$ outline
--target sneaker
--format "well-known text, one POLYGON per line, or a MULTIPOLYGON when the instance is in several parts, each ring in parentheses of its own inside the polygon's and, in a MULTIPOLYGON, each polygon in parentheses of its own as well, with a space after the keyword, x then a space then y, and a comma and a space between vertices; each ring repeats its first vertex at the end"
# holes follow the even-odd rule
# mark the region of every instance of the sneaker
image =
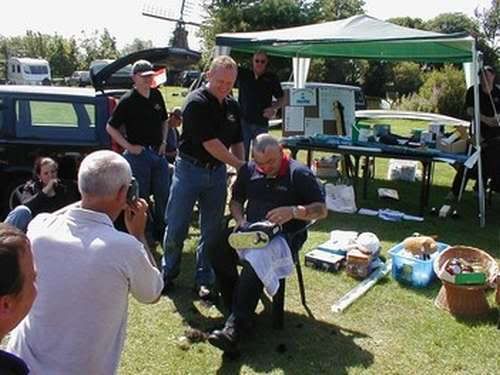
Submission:
POLYGON ((196 288, 196 293, 199 298, 204 301, 211 301, 213 296, 213 294, 211 290, 208 286, 204 285, 201 285, 196 288))
POLYGON ((208 337, 208 342, 212 345, 218 348, 226 353, 234 353, 238 352, 238 338, 237 333, 235 327, 231 326, 226 326, 221 330, 214 330, 208 337))

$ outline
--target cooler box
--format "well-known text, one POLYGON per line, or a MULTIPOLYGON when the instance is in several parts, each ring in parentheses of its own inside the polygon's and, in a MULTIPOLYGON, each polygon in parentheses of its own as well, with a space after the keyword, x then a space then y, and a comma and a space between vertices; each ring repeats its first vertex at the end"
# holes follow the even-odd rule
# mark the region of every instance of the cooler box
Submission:
POLYGON ((435 253, 431 254, 430 259, 426 260, 414 257, 409 253, 404 250, 403 243, 400 243, 392 248, 388 252, 392 259, 392 276, 400 282, 417 288, 423 288, 429 285, 436 277, 433 268, 433 264, 434 260, 438 254, 450 246, 444 243, 437 242, 438 249, 435 253))

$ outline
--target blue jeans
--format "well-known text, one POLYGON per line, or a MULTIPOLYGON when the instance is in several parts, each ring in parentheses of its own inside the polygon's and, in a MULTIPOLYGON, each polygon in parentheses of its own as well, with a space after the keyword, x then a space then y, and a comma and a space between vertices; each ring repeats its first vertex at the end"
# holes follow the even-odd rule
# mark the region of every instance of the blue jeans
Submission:
POLYGON ((28 207, 23 205, 19 205, 9 212, 4 222, 9 224, 25 232, 29 223, 32 219, 32 212, 28 207))
POLYGON ((257 135, 265 133, 268 133, 268 127, 260 124, 251 123, 243 119, 241 121, 242 131, 244 146, 245 160, 249 161, 250 145, 252 140, 256 138, 257 135))
POLYGON ((153 237, 157 240, 161 241, 163 237, 165 226, 164 221, 165 211, 169 195, 170 181, 168 162, 165 157, 159 155, 157 151, 150 147, 145 147, 143 151, 138 155, 125 151, 123 155, 130 165, 134 176, 138 182, 139 188, 139 196, 149 201, 150 195, 153 195, 154 203, 154 209, 152 213, 153 223, 148 221, 148 225, 147 229, 148 235, 153 237))
POLYGON ((179 275, 183 245, 187 236, 194 206, 197 201, 199 206, 201 236, 196 251, 196 265, 195 282, 197 286, 204 285, 208 286, 214 284, 214 275, 209 258, 209 251, 217 242, 221 231, 226 201, 227 188, 226 181, 226 166, 222 165, 212 170, 196 166, 179 156, 176 160, 171 191, 167 207, 166 219, 167 227, 164 240, 164 256, 162 260, 164 279, 173 280, 179 275))

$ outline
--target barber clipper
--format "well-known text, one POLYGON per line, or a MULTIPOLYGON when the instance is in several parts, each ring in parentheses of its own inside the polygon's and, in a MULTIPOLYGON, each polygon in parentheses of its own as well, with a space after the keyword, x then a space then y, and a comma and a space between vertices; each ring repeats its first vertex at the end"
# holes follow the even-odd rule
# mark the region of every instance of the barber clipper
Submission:
POLYGON ((239 229, 229 235, 228 240, 230 246, 237 250, 248 249, 255 249, 262 248, 268 245, 275 236, 281 232, 281 225, 267 221, 263 221, 261 222, 256 222, 251 224, 245 228, 239 229))

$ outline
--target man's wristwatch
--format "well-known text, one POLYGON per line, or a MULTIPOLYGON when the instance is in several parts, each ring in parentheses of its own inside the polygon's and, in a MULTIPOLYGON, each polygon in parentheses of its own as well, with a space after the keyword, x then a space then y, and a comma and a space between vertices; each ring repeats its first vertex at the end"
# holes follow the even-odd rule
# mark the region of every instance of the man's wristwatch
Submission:
POLYGON ((161 143, 162 144, 167 144, 166 140, 162 140, 161 143))
POLYGON ((292 215, 294 219, 296 219, 299 213, 299 210, 297 206, 292 206, 292 215))

